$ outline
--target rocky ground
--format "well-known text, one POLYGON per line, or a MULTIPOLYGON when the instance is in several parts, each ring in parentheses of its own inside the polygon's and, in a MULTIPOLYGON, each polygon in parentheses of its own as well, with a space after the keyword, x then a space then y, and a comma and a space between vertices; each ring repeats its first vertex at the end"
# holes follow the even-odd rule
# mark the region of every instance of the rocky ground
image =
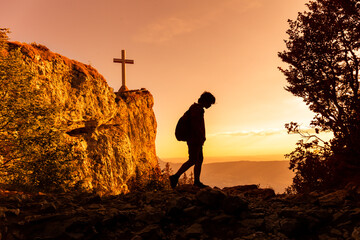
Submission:
POLYGON ((95 194, 82 193, 62 194, 29 194, 0 190, 0 239, 63 239, 123 239, 136 240, 147 239, 279 239, 360 239, 360 187, 349 187, 343 190, 320 193, 315 192, 305 195, 275 195, 272 189, 260 189, 255 185, 240 186, 221 189, 211 188, 199 189, 189 185, 178 187, 175 191, 137 192, 124 195, 108 196, 101 197, 95 194))

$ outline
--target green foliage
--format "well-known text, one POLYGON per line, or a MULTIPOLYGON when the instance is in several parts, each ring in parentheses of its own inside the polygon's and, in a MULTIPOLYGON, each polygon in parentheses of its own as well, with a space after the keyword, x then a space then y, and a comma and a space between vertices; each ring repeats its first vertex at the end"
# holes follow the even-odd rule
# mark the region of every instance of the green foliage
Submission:
POLYGON ((360 3, 356 0, 315 0, 307 4, 309 10, 299 14, 296 20, 289 20, 290 27, 288 31, 289 38, 286 42, 287 51, 279 52, 279 57, 289 65, 289 69, 280 69, 286 77, 288 84, 286 90, 297 96, 302 98, 312 111, 316 114, 311 124, 317 131, 332 131, 335 137, 326 145, 319 147, 319 140, 309 143, 299 141, 296 150, 288 155, 291 161, 291 168, 297 172, 293 183, 297 185, 297 191, 316 189, 327 184, 326 176, 340 177, 332 182, 343 184, 343 176, 336 175, 337 171, 346 171, 338 166, 342 166, 352 170, 354 176, 360 166, 360 92, 359 83, 360 17, 360 3))
MULTIPOLYGON (((134 176, 127 182, 128 187, 130 192, 135 191, 155 191, 159 190, 170 189, 169 183, 168 180, 169 172, 161 172, 159 165, 156 166, 156 167, 145 173, 140 171, 138 167, 136 167, 134 176)), ((170 167, 168 171, 171 171, 170 167)))
POLYGON ((333 158, 333 154, 328 143, 323 141, 315 135, 311 135, 300 130, 298 124, 293 122, 285 125, 289 133, 299 133, 304 139, 299 140, 296 145, 297 145, 296 149, 289 154, 284 156, 290 160, 290 164, 289 168, 295 172, 292 185, 287 190, 288 193, 295 192, 306 192, 328 188, 334 184, 334 178, 331 167, 331 162, 333 158))
POLYGON ((168 161, 165 165, 165 167, 162 171, 162 174, 163 178, 168 179, 173 173, 173 171, 171 167, 170 166, 169 162, 168 161))
POLYGON ((59 125, 58 121, 58 117, 62 108, 54 102, 50 102, 45 100, 46 93, 44 88, 32 72, 28 66, 24 64, 20 50, 7 50, 7 29, 0 29, 0 133, 0 181, 4 184, 8 184, 29 189, 45 191, 64 190, 73 184, 73 171, 76 164, 75 158, 81 159, 81 154, 76 149, 76 145, 65 138, 64 132, 59 125))
MULTIPOLYGON (((8 38, 8 34, 10 33, 9 29, 5 28, 0 28, 0 50, 5 50, 7 45, 8 38)), ((1 54, 3 54, 2 51, 1 54)))
POLYGON ((191 170, 189 178, 186 173, 186 171, 179 179, 179 180, 178 184, 180 185, 184 185, 188 184, 192 185, 194 182, 194 176, 192 171, 191 170))
MULTIPOLYGON (((169 163, 166 163, 165 167, 161 172, 159 165, 147 173, 141 173, 137 167, 135 170, 135 174, 127 183, 130 191, 153 191, 162 190, 167 189, 165 190, 170 190, 169 177, 174 173, 169 163)), ((193 184, 194 180, 194 175, 191 171, 189 178, 186 173, 183 174, 178 183, 180 185, 189 184, 193 184)))

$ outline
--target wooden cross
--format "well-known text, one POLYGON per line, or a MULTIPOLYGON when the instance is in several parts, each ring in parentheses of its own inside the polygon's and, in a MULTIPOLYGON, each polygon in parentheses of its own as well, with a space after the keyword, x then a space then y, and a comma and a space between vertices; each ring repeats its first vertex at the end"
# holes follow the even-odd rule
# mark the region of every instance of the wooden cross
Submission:
POLYGON ((125 72, 125 64, 134 64, 134 60, 132 60, 126 59, 125 54, 125 50, 122 50, 121 53, 121 59, 115 58, 114 57, 113 62, 118 63, 122 63, 122 85, 119 91, 120 92, 126 91, 129 89, 126 87, 125 72))

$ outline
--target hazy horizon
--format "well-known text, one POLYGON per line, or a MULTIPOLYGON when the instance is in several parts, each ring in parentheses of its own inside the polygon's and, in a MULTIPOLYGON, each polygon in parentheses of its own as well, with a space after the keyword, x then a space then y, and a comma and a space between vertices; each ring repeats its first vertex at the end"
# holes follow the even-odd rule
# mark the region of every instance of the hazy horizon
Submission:
MULTIPOLYGON (((249 185, 253 184, 260 185, 261 188, 272 188, 277 193, 283 193, 287 187, 291 185, 294 174, 289 168, 289 161, 285 160, 275 161, 249 161, 239 160, 241 161, 219 162, 204 162, 201 175, 201 181, 212 187, 220 187, 218 188, 230 187, 240 185, 249 185)), ((175 163, 169 162, 172 173, 175 173, 180 167, 184 161, 175 163)), ((164 170, 166 162, 160 159, 159 162, 160 168, 164 170)), ((187 175, 193 171, 193 167, 187 171, 187 175)))
MULTIPOLYGON (((216 162, 223 163, 227 162, 246 161, 290 161, 286 159, 285 160, 285 156, 280 154, 270 154, 266 155, 258 155, 228 156, 204 156, 204 164, 207 163, 218 163, 216 162)), ((177 163, 181 163, 185 162, 188 158, 187 157, 183 157, 163 158, 159 156, 158 157, 159 159, 164 162, 177 163)))

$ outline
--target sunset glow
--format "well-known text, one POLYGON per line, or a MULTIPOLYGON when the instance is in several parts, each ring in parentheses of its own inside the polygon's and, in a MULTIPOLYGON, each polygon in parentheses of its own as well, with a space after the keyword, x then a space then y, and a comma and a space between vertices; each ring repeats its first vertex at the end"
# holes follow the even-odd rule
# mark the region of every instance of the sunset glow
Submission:
MULTIPOLYGON (((276 53, 285 50, 286 31, 288 27, 287 19, 295 19, 298 12, 306 9, 307 0, 197 0, 177 0, 173 1, 161 0, 148 1, 144 0, 108 0, 104 1, 86 0, 69 0, 57 1, 35 0, 16 0, 2 2, 1 27, 11 28, 10 40, 30 43, 35 42, 45 45, 52 51, 93 66, 104 76, 110 86, 116 91, 121 87, 121 65, 113 63, 113 58, 120 58, 122 49, 126 49, 127 57, 134 60, 134 64, 126 66, 127 80, 127 88, 132 89, 146 88, 153 94, 155 102, 154 109, 158 126, 156 145, 157 154, 161 159, 174 158, 185 158, 187 154, 186 143, 175 140, 174 131, 177 120, 200 95, 205 90, 212 92, 216 98, 216 104, 205 111, 207 138, 204 148, 205 157, 238 156, 245 160, 247 156, 276 156, 282 160, 283 155, 292 151, 299 136, 287 134, 283 124, 293 121, 298 122, 306 129, 313 115, 302 101, 284 90, 286 83, 285 78, 276 67, 284 66, 276 53)), ((274 160, 269 157, 261 160, 274 160)))

